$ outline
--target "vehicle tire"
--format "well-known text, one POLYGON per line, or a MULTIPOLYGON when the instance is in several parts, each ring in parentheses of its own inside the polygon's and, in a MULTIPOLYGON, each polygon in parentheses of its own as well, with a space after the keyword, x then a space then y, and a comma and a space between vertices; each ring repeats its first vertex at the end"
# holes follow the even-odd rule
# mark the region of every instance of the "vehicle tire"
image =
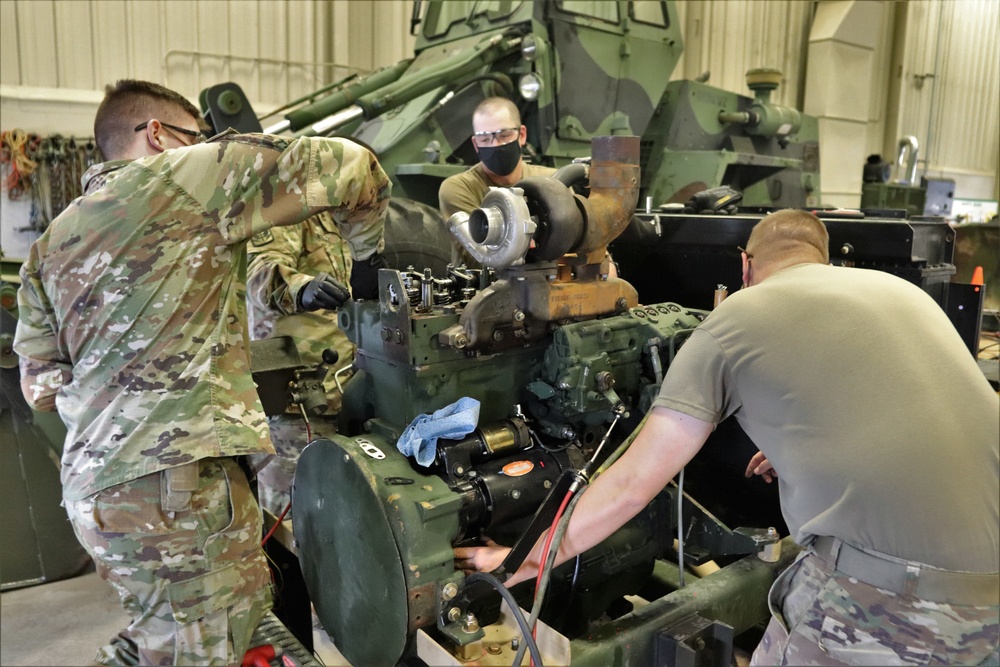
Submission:
POLYGON ((384 256, 391 269, 404 270, 411 266, 418 271, 429 267, 435 276, 445 276, 447 265, 451 262, 452 238, 447 229, 445 221, 438 210, 420 202, 408 199, 392 197, 389 202, 385 226, 385 247, 384 256))

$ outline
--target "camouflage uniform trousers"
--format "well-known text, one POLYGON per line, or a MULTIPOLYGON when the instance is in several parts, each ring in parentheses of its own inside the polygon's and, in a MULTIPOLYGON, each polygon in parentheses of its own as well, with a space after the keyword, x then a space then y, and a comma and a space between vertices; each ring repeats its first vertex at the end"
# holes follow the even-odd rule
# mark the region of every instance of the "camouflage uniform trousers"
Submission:
POLYGON ((270 573, 261 546, 262 519, 244 474, 233 458, 211 458, 148 475, 104 490, 83 500, 65 502, 76 535, 94 560, 99 574, 117 589, 123 607, 133 622, 106 646, 99 650, 95 660, 104 665, 240 665, 256 626, 271 607, 270 573))
POLYGON ((939 603, 905 596, 874 587, 835 569, 825 560, 811 551, 806 551, 774 582, 768 600, 773 616, 751 660, 752 665, 997 665, 1000 636, 1000 605, 980 606, 939 603))
MULTIPOLYGON (((280 515, 291 500, 291 488, 297 463, 302 451, 310 441, 310 434, 302 417, 297 414, 288 413, 280 415, 274 415, 268 419, 271 440, 277 453, 257 475, 259 500, 261 507, 276 516, 280 515)), ((335 419, 311 417, 309 421, 312 439, 333 437, 337 431, 335 419)), ((285 519, 290 519, 294 511, 293 507, 286 515, 285 519)))

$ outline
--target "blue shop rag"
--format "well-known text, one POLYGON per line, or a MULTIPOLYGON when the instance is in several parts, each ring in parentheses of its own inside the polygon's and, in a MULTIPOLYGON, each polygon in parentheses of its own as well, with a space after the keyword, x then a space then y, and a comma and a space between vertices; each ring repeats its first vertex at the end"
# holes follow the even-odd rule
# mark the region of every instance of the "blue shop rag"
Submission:
POLYGON ((432 464, 436 456, 438 438, 457 439, 465 436, 477 428, 480 406, 480 401, 469 397, 463 397, 456 402, 438 410, 431 414, 419 414, 404 431, 397 442, 397 449, 406 456, 414 456, 419 465, 427 467, 432 464))

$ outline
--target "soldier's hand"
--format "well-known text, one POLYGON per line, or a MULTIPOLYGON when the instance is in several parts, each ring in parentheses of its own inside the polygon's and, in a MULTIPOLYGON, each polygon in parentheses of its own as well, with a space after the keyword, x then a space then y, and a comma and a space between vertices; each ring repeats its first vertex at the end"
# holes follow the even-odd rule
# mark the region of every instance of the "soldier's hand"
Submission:
POLYGON ((299 306, 306 311, 315 311, 321 309, 326 309, 330 310, 338 308, 351 297, 347 288, 332 278, 329 274, 321 273, 315 277, 303 287, 298 296, 299 306))
POLYGON ((770 483, 779 476, 763 453, 758 451, 751 459, 745 471, 745 477, 749 478, 756 474, 761 476, 766 483, 770 483))
POLYGON ((491 572, 501 565, 510 551, 510 548, 500 546, 487 537, 485 541, 485 546, 475 547, 454 547, 454 554, 455 568, 461 570, 467 575, 477 571, 491 572))

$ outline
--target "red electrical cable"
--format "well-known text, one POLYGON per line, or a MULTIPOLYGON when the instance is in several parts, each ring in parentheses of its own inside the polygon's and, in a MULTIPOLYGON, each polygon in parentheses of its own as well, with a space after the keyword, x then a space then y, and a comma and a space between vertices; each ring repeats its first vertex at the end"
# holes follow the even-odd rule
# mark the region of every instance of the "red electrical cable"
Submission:
POLYGON ((290 500, 278 517, 275 523, 262 540, 261 545, 262 546, 268 541, 273 534, 277 528, 282 522, 287 513, 290 509, 292 504, 290 500))
POLYGON ((543 574, 545 563, 547 559, 556 527, 566 507, 573 496, 573 492, 569 491, 564 498, 559 507, 551 525, 544 544, 539 565, 539 571, 536 578, 536 593, 540 584, 543 574))
MULTIPOLYGON (((569 502, 574 494, 573 490, 569 490, 560 505, 554 518, 543 546, 543 551, 539 563, 539 570, 536 579, 536 597, 538 593, 548 555, 556 528, 569 502)), ((533 637, 537 638, 537 626, 532 629, 533 637)), ((534 667, 533 658, 529 660, 531 667, 534 667)))
MULTIPOLYGON (((278 517, 275 523, 262 540, 261 545, 262 546, 267 542, 281 523, 291 507, 292 504, 291 499, 278 517)), ((307 438, 307 443, 311 441, 311 428, 307 418, 306 418, 301 405, 299 406, 300 412, 303 416, 306 428, 307 438)))

